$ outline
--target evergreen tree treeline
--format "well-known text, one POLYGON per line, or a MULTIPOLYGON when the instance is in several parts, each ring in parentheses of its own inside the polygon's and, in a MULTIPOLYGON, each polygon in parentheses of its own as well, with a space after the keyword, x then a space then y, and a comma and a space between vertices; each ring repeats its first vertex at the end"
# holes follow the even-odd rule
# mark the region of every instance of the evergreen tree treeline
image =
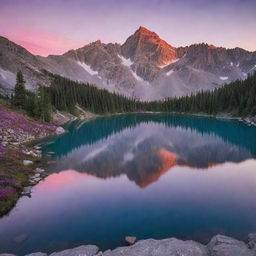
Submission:
POLYGON ((34 93, 26 90, 25 87, 25 81, 23 75, 21 71, 20 70, 17 74, 15 87, 14 94, 11 99, 12 104, 26 111, 28 115, 39 119, 44 122, 49 122, 51 118, 51 105, 48 96, 43 88, 44 87, 39 87, 39 91, 37 95, 34 93))
POLYGON ((157 107, 162 111, 166 111, 190 113, 201 113, 199 112, 215 115, 219 113, 230 113, 239 116, 256 115, 256 72, 253 74, 248 76, 248 78, 244 80, 238 80, 219 88, 212 91, 202 91, 194 95, 182 97, 178 99, 169 99, 163 102, 157 102, 157 107))
POLYGON ((124 97, 115 93, 111 93, 104 89, 100 89, 88 84, 79 83, 57 75, 50 74, 52 81, 52 86, 45 89, 49 96, 52 105, 58 109, 68 111, 72 113, 75 109, 75 105, 78 104, 84 108, 96 113, 110 113, 133 112, 143 111, 162 112, 195 113, 201 112, 214 115, 218 113, 230 113, 241 116, 250 115, 256 115, 256 71, 254 74, 249 76, 246 80, 238 80, 212 91, 202 91, 194 95, 149 102, 141 101, 124 97))
POLYGON ((31 92, 25 90, 25 82, 21 72, 17 72, 17 81, 15 87, 15 93, 12 99, 14 105, 26 110, 29 115, 37 118, 43 121, 50 121, 51 113, 51 109, 53 108, 75 114, 76 110, 76 104, 87 110, 98 114, 113 113, 138 112, 142 111, 163 112, 192 113, 205 113, 213 115, 220 113, 230 113, 241 116, 252 115, 256 115, 256 72, 245 80, 238 80, 212 91, 202 91, 194 95, 149 102, 129 98, 115 93, 111 93, 104 89, 99 89, 89 84, 76 82, 58 75, 51 74, 46 71, 44 72, 52 81, 51 87, 39 87, 37 95, 31 92))
POLYGON ((88 84, 80 83, 71 80, 57 75, 50 74, 52 81, 51 87, 45 87, 44 89, 49 96, 51 103, 56 109, 61 110, 67 111, 71 113, 75 113, 75 107, 77 104, 82 107, 92 112, 100 114, 107 113, 112 113, 133 112, 138 111, 143 108, 144 103, 139 101, 135 99, 127 98, 118 94, 109 92, 105 89, 99 89, 94 86, 88 84))

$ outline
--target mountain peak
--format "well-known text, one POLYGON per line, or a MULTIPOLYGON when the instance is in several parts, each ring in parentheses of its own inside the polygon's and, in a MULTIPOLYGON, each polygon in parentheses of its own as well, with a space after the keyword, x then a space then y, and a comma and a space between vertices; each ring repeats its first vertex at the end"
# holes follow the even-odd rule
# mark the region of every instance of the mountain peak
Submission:
POLYGON ((90 45, 94 45, 98 46, 102 45, 102 44, 101 40, 97 40, 91 43, 90 44, 90 45))
POLYGON ((156 33, 151 31, 145 27, 141 26, 139 28, 135 33, 136 34, 137 32, 137 34, 152 35, 158 35, 156 33))
POLYGON ((156 66, 162 67, 176 59, 176 53, 175 48, 170 45, 165 41, 160 38, 157 34, 142 26, 140 26, 138 30, 126 40, 126 41, 121 47, 123 56, 137 62, 148 62, 152 63, 156 66))

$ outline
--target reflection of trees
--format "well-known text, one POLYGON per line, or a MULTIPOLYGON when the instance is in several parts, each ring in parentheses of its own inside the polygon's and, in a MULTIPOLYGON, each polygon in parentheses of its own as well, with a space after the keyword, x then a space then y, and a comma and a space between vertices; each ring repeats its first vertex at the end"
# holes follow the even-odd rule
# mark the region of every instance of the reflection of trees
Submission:
POLYGON ((230 121, 218 120, 214 118, 207 118, 181 115, 155 114, 132 114, 130 115, 123 115, 99 118, 84 124, 84 125, 79 121, 74 122, 68 126, 69 132, 59 137, 51 144, 46 146, 43 150, 55 152, 56 157, 57 156, 65 155, 82 145, 92 144, 108 137, 113 134, 118 133, 127 128, 137 126, 138 124, 151 122, 164 124, 169 127, 179 127, 192 130, 202 134, 213 134, 223 139, 224 141, 246 149, 256 156, 256 128, 247 126, 245 124, 234 121, 230 121))
MULTIPOLYGON (((76 149, 74 148, 67 154, 60 156, 55 165, 51 169, 56 171, 60 171, 64 169, 74 169, 78 171, 83 172, 105 179, 119 176, 124 174, 131 180, 141 187, 145 187, 159 179, 159 177, 176 165, 187 166, 199 169, 199 168, 206 169, 214 165, 228 162, 240 162, 252 157, 252 154, 246 149, 242 147, 232 145, 213 133, 205 132, 199 132, 195 129, 181 127, 166 123, 157 124, 153 122, 146 124, 147 120, 142 123, 136 122, 134 127, 123 129, 105 139, 102 138, 94 142, 90 142, 76 149)), ((79 127, 73 125, 70 127, 71 133, 64 135, 68 137, 73 134, 72 138, 76 138, 77 134, 84 126, 79 127)), ((231 125, 241 125, 238 122, 231 125)), ((98 123, 97 128, 101 125, 98 123)))

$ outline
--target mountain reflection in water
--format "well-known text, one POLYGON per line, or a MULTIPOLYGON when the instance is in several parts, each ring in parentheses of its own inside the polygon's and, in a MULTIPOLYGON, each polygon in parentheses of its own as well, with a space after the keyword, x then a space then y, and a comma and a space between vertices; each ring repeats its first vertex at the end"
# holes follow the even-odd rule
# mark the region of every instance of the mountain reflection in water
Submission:
POLYGON ((133 115, 119 116, 108 118, 100 118, 88 123, 74 122, 68 128, 70 132, 65 134, 46 146, 43 150, 54 152, 55 164, 49 167, 50 170, 57 171, 72 169, 104 179, 118 176, 125 174, 130 180, 135 182, 139 187, 143 188, 158 180, 160 176, 169 171, 175 166, 186 166, 204 170, 213 166, 229 162, 237 163, 249 159, 254 158, 256 152, 251 140, 255 140, 255 136, 251 136, 255 129, 238 122, 218 120, 207 118, 192 117, 171 115, 133 115))
POLYGON ((43 149, 45 157, 48 153, 53 163, 49 168, 50 174, 32 189, 31 197, 21 197, 17 204, 10 213, 0 219, 0 253, 6 252, 22 255, 38 251, 50 253, 87 244, 94 244, 105 250, 124 245, 124 237, 128 235, 136 236, 139 240, 150 238, 160 239, 171 237, 208 243, 211 237, 217 234, 228 235, 242 240, 246 238, 248 233, 255 232, 256 200, 256 128, 237 121, 228 121, 206 118, 161 114, 133 114, 98 118, 89 122, 73 122, 67 126, 68 132, 45 142, 43 149))

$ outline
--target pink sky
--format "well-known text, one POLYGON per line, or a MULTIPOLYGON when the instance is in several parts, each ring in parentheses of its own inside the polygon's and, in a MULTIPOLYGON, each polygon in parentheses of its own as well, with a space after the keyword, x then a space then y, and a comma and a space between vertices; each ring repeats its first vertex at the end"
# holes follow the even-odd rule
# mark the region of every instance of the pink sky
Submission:
POLYGON ((173 46, 183 46, 203 42, 229 48, 240 47, 252 51, 256 50, 256 0, 250 0, 179 0, 72 0, 0 0, 0 34, 23 46, 33 53, 45 56, 49 54, 61 54, 73 48, 77 48, 99 39, 104 42, 115 42, 122 43, 140 26, 144 26, 156 32, 161 37, 173 46))

